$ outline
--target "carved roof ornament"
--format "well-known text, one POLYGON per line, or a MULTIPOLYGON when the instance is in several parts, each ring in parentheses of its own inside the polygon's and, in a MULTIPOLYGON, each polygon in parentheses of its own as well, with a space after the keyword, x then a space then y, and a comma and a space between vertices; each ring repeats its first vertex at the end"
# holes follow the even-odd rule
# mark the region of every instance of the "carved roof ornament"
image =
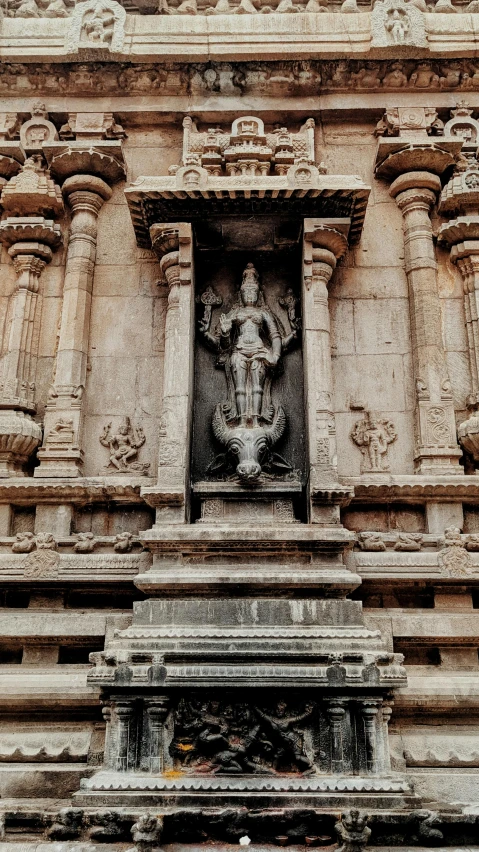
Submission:
POLYGON ((379 0, 374 6, 371 15, 372 47, 410 46, 421 47, 427 47, 427 38, 423 13, 411 2, 406 3, 405 0, 379 0))
POLYGON ((10 141, 19 138, 19 132, 21 124, 21 118, 19 114, 14 112, 0 112, 0 144, 5 141, 10 141))
POLYGON ((31 118, 24 123, 20 129, 20 137, 21 143, 27 155, 35 154, 41 152, 44 144, 50 142, 58 140, 58 133, 54 124, 48 120, 48 114, 43 103, 38 102, 33 105, 31 113, 31 118))
POLYGON ((170 167, 168 176, 139 177, 125 192, 129 204, 139 246, 151 247, 150 228, 157 223, 179 221, 210 214, 212 200, 217 213, 249 213, 253 204, 256 213, 267 212, 285 213, 288 203, 299 203, 298 213, 308 217, 329 216, 348 222, 350 242, 357 240, 362 226, 369 190, 358 176, 346 175, 326 176, 323 164, 315 164, 314 135, 315 121, 309 118, 295 133, 281 124, 267 131, 261 118, 249 115, 236 118, 228 131, 219 127, 200 130, 190 116, 184 118, 183 157, 180 165, 170 167), (193 210, 191 199, 195 201, 193 210))
MULTIPOLYGON (((194 166, 198 166, 215 176, 225 175, 232 176, 241 175, 254 176, 272 174, 286 175, 291 166, 301 164, 303 168, 312 167, 316 173, 324 173, 324 167, 316 166, 314 160, 314 119, 308 119, 298 132, 290 133, 287 128, 278 126, 272 132, 265 134, 263 120, 253 116, 244 116, 233 121, 231 133, 225 133, 219 128, 211 128, 207 131, 199 131, 195 121, 188 115, 183 122, 184 134, 182 167, 171 167, 170 173, 188 176, 188 169, 194 166)), ((310 171, 306 178, 311 179, 313 173, 310 171)), ((192 172, 188 181, 192 181, 192 172)))
POLYGON ((127 136, 121 125, 115 122, 113 113, 109 112, 80 112, 69 114, 67 122, 60 129, 60 138, 64 140, 91 141, 95 141, 111 139, 122 139, 127 136))
POLYGON ((461 151, 462 139, 458 136, 445 136, 443 122, 439 119, 435 108, 421 107, 397 107, 387 109, 377 126, 375 132, 379 139, 376 161, 376 175, 381 178, 392 179, 410 171, 424 171, 439 175, 449 166, 455 162, 455 156, 461 151))
POLYGON ((479 122, 471 116, 473 111, 463 99, 457 105, 456 109, 451 110, 451 118, 445 127, 450 136, 463 140, 461 152, 457 158, 456 167, 452 176, 441 192, 438 209, 441 215, 448 216, 455 214, 456 218, 441 225, 438 234, 438 240, 454 247, 450 257, 454 261, 460 258, 461 253, 457 245, 465 240, 477 240, 479 236, 479 163, 477 159, 477 149, 479 138, 479 122))
POLYGON ((116 0, 86 0, 86 2, 77 3, 71 16, 65 42, 65 49, 68 54, 95 50, 105 50, 112 53, 118 53, 122 51, 124 43, 126 11, 116 0))
POLYGON ((0 186, 2 183, 2 178, 7 179, 18 172, 25 157, 24 152, 19 141, 21 118, 20 114, 13 112, 0 112, 0 186))
POLYGON ((61 191, 57 184, 51 179, 49 171, 44 167, 41 155, 35 154, 26 160, 19 174, 13 177, 3 188, 1 198, 2 205, 5 211, 14 216, 44 216, 60 214, 63 210, 63 201, 61 191))

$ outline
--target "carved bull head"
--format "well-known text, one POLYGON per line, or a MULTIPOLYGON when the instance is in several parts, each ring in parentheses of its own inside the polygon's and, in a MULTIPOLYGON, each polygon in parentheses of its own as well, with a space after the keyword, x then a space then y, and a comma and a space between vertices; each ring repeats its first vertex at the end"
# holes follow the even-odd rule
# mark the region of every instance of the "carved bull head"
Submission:
POLYGON ((229 426, 226 422, 222 405, 218 404, 215 409, 212 425, 214 434, 217 440, 225 446, 227 451, 237 459, 236 472, 241 480, 247 483, 255 482, 261 474, 261 463, 267 453, 283 434, 286 424, 286 417, 282 407, 277 408, 273 422, 268 426, 257 426, 249 428, 245 426, 229 426))

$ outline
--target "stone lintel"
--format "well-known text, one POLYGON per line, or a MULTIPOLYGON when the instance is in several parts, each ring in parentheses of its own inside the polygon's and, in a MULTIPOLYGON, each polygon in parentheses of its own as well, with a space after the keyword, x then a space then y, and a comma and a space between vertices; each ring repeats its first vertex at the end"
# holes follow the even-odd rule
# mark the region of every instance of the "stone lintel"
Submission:
POLYGON ((360 237, 370 190, 359 177, 347 175, 319 175, 306 184, 290 184, 287 175, 244 178, 206 175, 200 191, 193 189, 185 190, 183 180, 176 176, 140 177, 125 192, 139 247, 151 248, 150 226, 158 222, 179 222, 200 220, 213 215, 239 215, 269 213, 279 213, 285 215, 294 215, 298 218, 318 218, 318 221, 351 219, 349 238, 351 243, 357 242, 360 237))

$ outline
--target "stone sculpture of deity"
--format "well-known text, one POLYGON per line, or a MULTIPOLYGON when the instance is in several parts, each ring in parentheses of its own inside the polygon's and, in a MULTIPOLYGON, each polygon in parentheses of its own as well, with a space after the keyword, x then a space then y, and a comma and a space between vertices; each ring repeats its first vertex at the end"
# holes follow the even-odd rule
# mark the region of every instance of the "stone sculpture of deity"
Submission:
POLYGON ((284 334, 277 318, 265 302, 260 285, 258 272, 252 263, 248 263, 243 273, 237 303, 226 313, 221 313, 218 326, 214 331, 210 331, 211 315, 211 305, 221 303, 208 289, 199 300, 205 305, 205 314, 200 323, 200 329, 204 336, 219 354, 218 363, 225 368, 228 392, 228 402, 217 405, 213 419, 213 430, 216 437, 238 461, 237 472, 241 479, 250 480, 257 479, 261 472, 261 460, 281 436, 286 426, 286 418, 282 407, 273 405, 271 395, 272 380, 281 356, 297 335, 298 325, 296 320, 289 334, 284 334))

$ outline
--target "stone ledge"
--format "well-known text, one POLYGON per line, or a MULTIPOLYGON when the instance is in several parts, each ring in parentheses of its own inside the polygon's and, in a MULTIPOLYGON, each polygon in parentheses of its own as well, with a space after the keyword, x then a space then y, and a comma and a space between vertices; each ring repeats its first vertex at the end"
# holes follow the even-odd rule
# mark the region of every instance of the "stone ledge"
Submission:
POLYGON ((129 60, 148 62, 186 61, 203 62, 214 60, 239 61, 262 57, 267 60, 356 57, 379 58, 392 52, 403 57, 432 57, 442 55, 475 56, 478 50, 479 28, 476 24, 477 15, 458 12, 454 14, 424 14, 425 38, 422 44, 374 46, 371 22, 372 12, 349 14, 336 13, 283 15, 274 13, 267 15, 214 15, 178 16, 128 15, 125 22, 125 36, 121 53, 111 53, 109 47, 101 43, 70 53, 67 46, 70 23, 68 18, 46 19, 3 19, 0 40, 0 58, 20 62, 32 58, 46 62, 129 60))

